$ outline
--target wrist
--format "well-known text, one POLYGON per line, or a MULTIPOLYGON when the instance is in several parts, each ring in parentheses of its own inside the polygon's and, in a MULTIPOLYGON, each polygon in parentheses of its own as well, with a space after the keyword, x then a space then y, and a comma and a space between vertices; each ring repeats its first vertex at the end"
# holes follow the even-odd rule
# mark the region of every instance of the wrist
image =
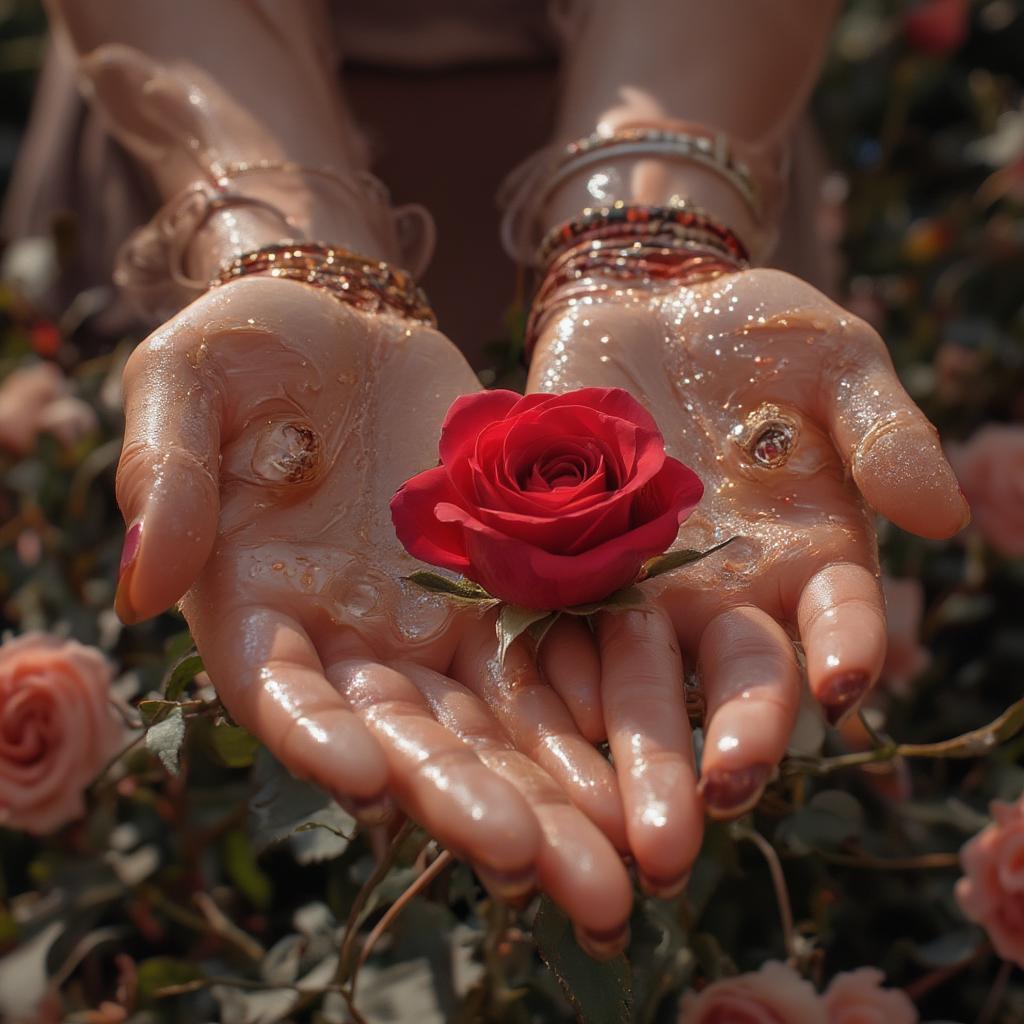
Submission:
POLYGON ((361 209, 356 203, 339 200, 331 203, 311 192, 298 196, 293 189, 286 196, 272 189, 261 189, 259 195, 260 205, 232 206, 212 212, 195 231, 184 250, 183 267, 188 276, 200 281, 210 281, 219 270, 237 256, 270 244, 301 239, 328 241, 337 247, 351 250, 375 260, 399 262, 400 256, 389 209, 370 212, 364 202, 361 209))
POLYGON ((683 201, 706 212, 717 221, 732 230, 751 252, 760 251, 760 243, 766 236, 765 227, 754 215, 749 205, 733 186, 713 170, 699 165, 685 165, 671 160, 628 157, 603 163, 598 169, 588 169, 568 178, 554 190, 540 214, 539 223, 542 235, 580 212, 582 208, 608 205, 617 201, 654 206, 673 206, 683 201))

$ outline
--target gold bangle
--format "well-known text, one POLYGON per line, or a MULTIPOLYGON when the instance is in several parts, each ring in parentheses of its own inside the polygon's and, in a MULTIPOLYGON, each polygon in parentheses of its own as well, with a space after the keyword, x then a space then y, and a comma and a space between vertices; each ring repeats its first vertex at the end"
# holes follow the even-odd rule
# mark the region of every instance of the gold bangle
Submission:
POLYGON ((239 255, 226 264, 210 283, 211 288, 245 276, 262 275, 299 281, 324 289, 341 302, 368 313, 389 313, 436 327, 437 321, 424 292, 407 272, 353 251, 319 242, 291 242, 268 245, 239 255))

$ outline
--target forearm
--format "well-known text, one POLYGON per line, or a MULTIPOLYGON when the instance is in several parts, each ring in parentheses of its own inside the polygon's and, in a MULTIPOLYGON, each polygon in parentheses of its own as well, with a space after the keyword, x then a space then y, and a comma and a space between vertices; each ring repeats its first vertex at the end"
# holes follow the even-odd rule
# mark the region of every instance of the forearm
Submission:
MULTIPOLYGON (((94 103, 119 141, 147 168, 165 200, 200 179, 212 179, 225 169, 242 164, 289 162, 329 170, 345 180, 366 169, 366 147, 342 101, 330 42, 333 33, 322 3, 310 0, 294 3, 180 0, 171 5, 161 0, 46 0, 55 30, 66 35, 82 60, 83 76, 94 103)), ((281 175, 279 180, 245 181, 285 217, 255 206, 237 207, 209 219, 188 252, 191 272, 203 276, 236 252, 289 235, 284 218, 301 225, 304 232, 378 257, 393 258, 393 239, 387 239, 354 189, 324 187, 281 175)))
MULTIPOLYGON (((681 120, 700 123, 764 151, 770 160, 781 157, 788 138, 816 80, 838 6, 837 0, 733 0, 714 5, 697 0, 602 0, 598 3, 577 4, 565 43, 563 82, 556 137, 563 142, 624 125, 681 120)), ((612 168, 628 197, 657 204, 681 194, 707 209, 743 235, 758 231, 740 194, 712 170, 692 162, 646 159, 622 159, 612 168)), ((551 198, 544 216, 553 224, 595 201, 588 185, 592 172, 586 170, 563 184, 551 198)))

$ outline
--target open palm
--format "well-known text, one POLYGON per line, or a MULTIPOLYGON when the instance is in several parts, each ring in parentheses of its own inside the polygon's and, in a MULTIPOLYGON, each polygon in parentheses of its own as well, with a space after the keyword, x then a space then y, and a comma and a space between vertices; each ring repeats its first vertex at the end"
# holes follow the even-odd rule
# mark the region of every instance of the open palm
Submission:
MULTIPOLYGON (((232 716, 261 739, 295 774, 315 780, 366 820, 379 820, 392 799, 449 847, 472 860, 498 894, 523 893, 538 880, 587 933, 620 931, 631 901, 628 880, 612 843, 573 803, 587 801, 556 777, 563 760, 524 714, 500 723, 486 703, 447 674, 454 660, 476 685, 484 677, 531 702, 529 679, 494 665, 494 623, 428 594, 401 579, 417 566, 399 547, 386 508, 403 480, 435 462, 441 420, 454 397, 480 386, 457 350, 436 330, 391 316, 364 316, 305 284, 252 277, 209 292, 149 338, 132 357, 126 371, 127 430, 118 477, 119 501, 130 525, 127 563, 119 585, 118 610, 128 622, 154 614, 184 595, 183 607, 212 680, 232 716)), ((576 735, 581 756, 605 767, 603 796, 613 815, 618 802, 614 776, 589 744, 576 735)))
POLYGON ((606 616, 598 631, 601 687, 588 676, 579 678, 580 700, 603 704, 607 733, 622 789, 631 849, 641 862, 658 863, 658 851, 672 850, 673 865, 662 854, 660 872, 685 871, 699 847, 703 810, 727 818, 751 805, 784 752, 799 703, 800 675, 792 640, 802 642, 810 687, 832 722, 854 707, 880 672, 887 642, 870 505, 904 528, 928 537, 948 537, 966 523, 967 509, 932 428, 901 387, 883 344, 872 330, 803 282, 781 272, 751 269, 680 289, 601 291, 589 302, 564 303, 539 340, 531 367, 530 390, 559 391, 585 386, 624 386, 652 412, 664 433, 669 453, 694 468, 706 484, 705 499, 680 531, 677 546, 700 549, 735 537, 721 553, 648 583, 651 611, 606 616), (683 663, 699 672, 706 698, 705 743, 698 787, 683 699, 683 663))

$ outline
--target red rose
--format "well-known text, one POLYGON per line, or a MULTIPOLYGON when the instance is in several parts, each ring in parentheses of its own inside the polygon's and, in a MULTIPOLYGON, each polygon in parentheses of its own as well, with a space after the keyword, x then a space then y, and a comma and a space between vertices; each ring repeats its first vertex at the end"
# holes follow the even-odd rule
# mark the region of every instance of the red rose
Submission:
POLYGON ((534 609, 559 609, 596 601, 635 581, 645 559, 666 551, 704 491, 697 475, 665 454, 663 438, 650 414, 622 389, 587 388, 560 395, 520 395, 507 391, 493 391, 457 398, 447 414, 439 442, 440 465, 407 481, 390 502, 398 539, 414 557, 467 576, 500 600, 534 609))

